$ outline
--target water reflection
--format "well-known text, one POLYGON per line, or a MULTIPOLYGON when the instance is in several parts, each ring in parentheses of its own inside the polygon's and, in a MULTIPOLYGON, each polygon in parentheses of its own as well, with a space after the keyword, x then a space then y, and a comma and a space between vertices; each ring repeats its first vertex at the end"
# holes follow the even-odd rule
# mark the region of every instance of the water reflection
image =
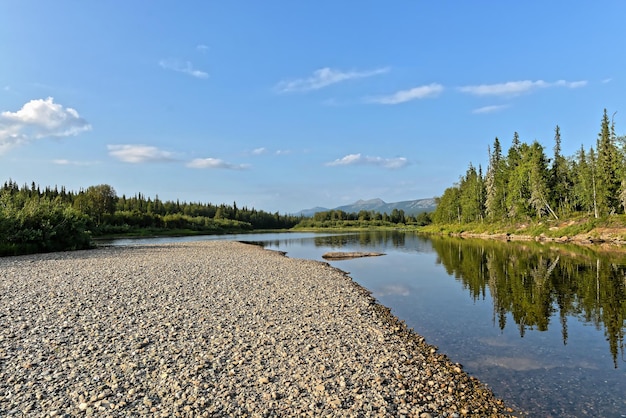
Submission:
POLYGON ((317 246, 344 247, 349 244, 352 245, 356 243, 363 247, 374 246, 386 246, 390 245, 395 248, 404 247, 405 245, 406 234, 399 231, 374 231, 368 232, 364 231, 354 235, 341 235, 321 237, 314 238, 317 246))
POLYGON ((342 248, 348 247, 371 248, 392 248, 397 251, 410 252, 432 252, 432 248, 429 237, 416 234, 410 234, 403 231, 395 230, 384 230, 380 231, 364 231, 357 233, 314 237, 315 245, 319 247, 342 248))
POLYGON ((437 262, 442 264, 448 273, 460 281, 473 299, 484 298, 488 288, 493 302, 494 319, 502 331, 507 325, 507 317, 510 312, 521 338, 530 330, 546 331, 553 316, 558 316, 564 345, 568 342, 568 317, 575 317, 604 331, 613 360, 614 367, 618 368, 618 357, 624 358, 624 329, 626 322, 626 256, 622 253, 601 253, 590 248, 549 245, 534 243, 516 243, 493 241, 478 241, 449 238, 433 238, 432 244, 438 255, 437 262))

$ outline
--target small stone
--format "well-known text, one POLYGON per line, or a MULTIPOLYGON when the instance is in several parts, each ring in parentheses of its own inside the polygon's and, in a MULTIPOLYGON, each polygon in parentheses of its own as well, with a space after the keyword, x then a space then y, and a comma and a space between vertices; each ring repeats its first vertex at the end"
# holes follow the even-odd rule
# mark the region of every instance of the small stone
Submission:
POLYGON ((335 398, 331 400, 330 399, 329 403, 332 408, 336 409, 340 407, 341 405, 341 401, 337 398, 335 398))

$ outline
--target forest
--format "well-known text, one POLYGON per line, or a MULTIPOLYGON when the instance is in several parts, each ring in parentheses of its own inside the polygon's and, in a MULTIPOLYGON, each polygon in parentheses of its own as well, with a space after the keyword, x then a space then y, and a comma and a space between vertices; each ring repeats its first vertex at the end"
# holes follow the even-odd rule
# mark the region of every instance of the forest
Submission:
POLYGON ((544 219, 557 220, 579 215, 601 218, 616 214, 623 214, 626 207, 626 137, 616 135, 614 122, 605 109, 600 124, 600 130, 595 145, 586 150, 583 145, 574 156, 563 156, 561 150, 561 135, 559 125, 555 127, 553 153, 550 159, 546 154, 543 146, 536 140, 529 144, 521 141, 517 132, 514 133, 511 146, 505 154, 497 136, 492 146, 488 148, 488 166, 485 173, 480 166, 476 168, 470 163, 466 172, 457 183, 446 189, 437 202, 437 207, 432 214, 433 224, 461 224, 481 222, 491 223, 500 222, 533 221, 544 219))
POLYGON ((430 214, 423 212, 416 215, 406 215, 404 210, 394 208, 390 214, 374 211, 362 210, 357 213, 350 213, 336 209, 318 212, 311 217, 302 219, 294 228, 361 228, 392 227, 394 228, 408 226, 423 226, 431 223, 430 214))
POLYGON ((124 195, 118 197, 113 187, 105 184, 92 186, 78 192, 67 191, 64 187, 47 187, 42 190, 35 184, 21 186, 9 179, 0 189, 0 256, 40 252, 82 249, 92 247, 92 238, 110 235, 152 235, 165 233, 182 235, 232 233, 261 229, 284 229, 293 227, 300 221, 301 217, 271 213, 245 207, 239 209, 235 202, 231 205, 216 205, 205 203, 191 203, 175 201, 161 201, 158 196, 153 199, 140 194, 130 197, 124 195))

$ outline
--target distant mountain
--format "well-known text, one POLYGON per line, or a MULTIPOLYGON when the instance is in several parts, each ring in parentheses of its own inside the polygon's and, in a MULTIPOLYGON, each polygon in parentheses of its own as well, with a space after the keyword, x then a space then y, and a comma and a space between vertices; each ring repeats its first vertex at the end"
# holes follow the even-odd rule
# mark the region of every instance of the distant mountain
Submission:
POLYGON ((299 211, 296 215, 302 215, 308 217, 312 216, 316 213, 332 210, 341 210, 347 213, 357 213, 363 210, 390 214, 394 209, 403 210, 406 215, 415 215, 424 212, 431 212, 436 208, 436 204, 434 198, 422 199, 389 203, 383 201, 382 199, 377 198, 368 200, 359 200, 352 204, 340 206, 332 209, 317 207, 299 211))
POLYGON ((301 216, 310 217, 314 215, 314 214, 318 212, 322 212, 330 210, 331 209, 320 207, 316 207, 309 209, 304 209, 294 214, 297 216, 301 216))

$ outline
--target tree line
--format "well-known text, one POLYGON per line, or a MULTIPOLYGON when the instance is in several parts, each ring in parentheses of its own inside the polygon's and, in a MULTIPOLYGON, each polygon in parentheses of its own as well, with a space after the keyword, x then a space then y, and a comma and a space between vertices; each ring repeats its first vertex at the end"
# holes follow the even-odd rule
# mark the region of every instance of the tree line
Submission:
POLYGON ((529 144, 521 141, 516 131, 513 136, 512 145, 505 154, 498 138, 494 140, 493 146, 488 148, 488 166, 486 172, 470 163, 465 175, 461 176, 458 183, 446 189, 437 202, 437 207, 432 215, 433 222, 440 224, 532 220, 544 218, 558 219, 584 213, 597 218, 625 212, 626 206, 626 137, 616 135, 614 122, 605 109, 601 120, 600 129, 595 146, 585 150, 583 144, 574 156, 567 157, 561 154, 561 133, 558 124, 554 131, 554 144, 552 158, 548 158, 542 145, 536 140, 529 144))
POLYGON ((43 190, 35 184, 19 186, 15 181, 7 180, 0 189, 0 255, 7 255, 88 248, 91 244, 91 238, 109 234, 157 233, 165 230, 204 233, 217 233, 238 232, 259 229, 280 229, 291 228, 300 221, 302 217, 268 212, 245 207, 239 208, 235 202, 231 205, 193 202, 163 201, 157 197, 153 199, 140 193, 130 197, 124 195, 118 197, 113 187, 106 184, 92 186, 74 193, 62 188, 46 186, 43 190))
POLYGON ((301 220, 296 227, 299 228, 336 228, 381 227, 388 226, 395 227, 408 225, 423 226, 431 223, 430 214, 424 212, 416 215, 408 215, 401 209, 394 208, 389 214, 376 211, 360 210, 362 211, 349 213, 338 209, 334 209, 315 213, 312 217, 301 220))

